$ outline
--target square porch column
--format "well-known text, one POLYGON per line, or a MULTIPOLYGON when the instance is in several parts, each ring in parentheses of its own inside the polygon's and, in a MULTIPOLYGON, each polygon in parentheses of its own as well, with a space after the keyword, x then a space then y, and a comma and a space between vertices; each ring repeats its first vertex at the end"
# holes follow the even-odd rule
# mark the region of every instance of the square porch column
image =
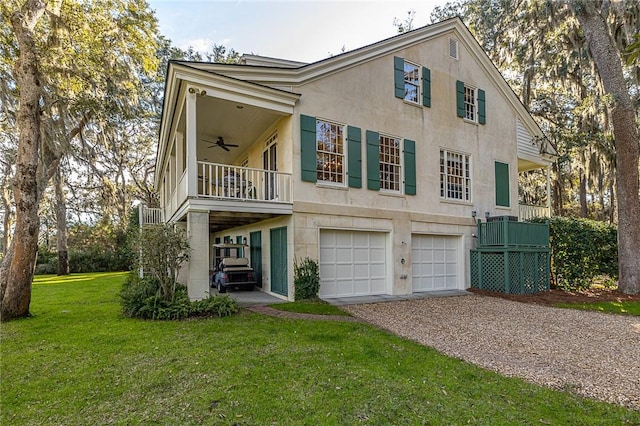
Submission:
POLYGON ((196 146, 197 144, 197 123, 196 119, 197 101, 197 89, 190 87, 186 96, 185 112, 186 114, 186 151, 184 154, 186 157, 187 181, 186 190, 188 197, 197 196, 197 187, 198 179, 196 146))
POLYGON ((188 295, 191 300, 198 300, 206 298, 209 294, 209 211, 189 211, 187 215, 187 233, 190 245, 190 256, 188 264, 188 295))

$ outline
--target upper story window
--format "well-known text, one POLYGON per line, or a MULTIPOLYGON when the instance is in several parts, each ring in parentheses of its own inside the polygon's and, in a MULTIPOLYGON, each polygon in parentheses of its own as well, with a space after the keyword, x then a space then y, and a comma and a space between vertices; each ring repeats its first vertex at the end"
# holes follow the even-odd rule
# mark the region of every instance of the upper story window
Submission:
POLYGON ((486 95, 484 90, 475 87, 458 80, 456 83, 457 109, 457 116, 466 120, 483 125, 486 124, 486 95))
POLYGON ((379 135, 379 159, 380 181, 380 189, 389 191, 400 192, 401 188, 401 139, 389 136, 379 135))
POLYGON ((316 119, 316 153, 317 181, 321 182, 341 184, 345 184, 344 165, 345 158, 344 139, 344 125, 316 119))
POLYGON ((416 65, 406 61, 404 63, 404 100, 410 102, 415 103, 419 103, 419 97, 421 92, 420 87, 420 67, 416 65))
POLYGON ((477 104, 476 89, 472 87, 465 85, 464 90, 464 97, 465 119, 476 122, 477 120, 477 104))
POLYGON ((419 106, 431 107, 431 73, 430 69, 420 65, 406 61, 401 57, 394 57, 394 93, 395 97, 419 106))
POLYGON ((470 155, 443 150, 440 150, 440 197, 448 200, 471 201, 471 172, 470 155))

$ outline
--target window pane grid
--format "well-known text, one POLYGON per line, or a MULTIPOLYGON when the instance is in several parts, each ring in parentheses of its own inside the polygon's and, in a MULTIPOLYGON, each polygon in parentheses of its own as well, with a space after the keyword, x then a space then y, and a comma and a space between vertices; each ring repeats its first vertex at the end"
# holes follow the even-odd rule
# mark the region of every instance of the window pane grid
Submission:
POLYGON ((455 200, 470 201, 471 197, 470 186, 471 188, 470 159, 469 155, 450 152, 442 150, 440 153, 440 195, 442 198, 455 200))
POLYGON ((344 172, 343 168, 344 158, 344 126, 338 124, 317 120, 316 124, 317 174, 318 181, 337 183, 344 183, 344 172))
POLYGON ((386 190, 399 192, 401 190, 400 185, 401 167, 400 158, 401 152, 399 139, 385 136, 380 136, 379 141, 380 177, 380 188, 386 190))
POLYGON ((464 91, 465 118, 472 121, 476 121, 476 90, 473 88, 465 86, 464 91))
POLYGON ((410 63, 406 62, 404 64, 404 83, 405 93, 404 100, 416 103, 418 102, 418 98, 420 91, 420 82, 419 67, 410 63))

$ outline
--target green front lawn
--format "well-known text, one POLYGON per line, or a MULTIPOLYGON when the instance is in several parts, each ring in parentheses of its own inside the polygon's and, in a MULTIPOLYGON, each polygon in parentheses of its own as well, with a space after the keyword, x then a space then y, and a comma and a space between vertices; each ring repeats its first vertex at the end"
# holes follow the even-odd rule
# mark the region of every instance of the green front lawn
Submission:
POLYGON ((288 303, 278 303, 270 305, 272 308, 284 311, 309 314, 343 316, 350 316, 349 314, 338 307, 330 304, 322 300, 305 300, 301 301, 297 301, 288 303))
POLYGON ((232 317, 171 322, 155 322, 124 318, 120 315, 117 295, 125 274, 79 274, 68 278, 38 277, 33 287, 32 317, 1 325, 0 371, 1 425, 98 424, 143 424, 334 425, 357 424, 488 424, 640 424, 640 412, 536 386, 514 378, 507 378, 440 354, 435 351, 361 323, 310 321, 269 317, 245 311, 232 317))
POLYGON ((617 314, 623 314, 640 316, 640 301, 599 301, 601 302, 585 303, 558 303, 553 305, 562 308, 567 308, 585 310, 591 310, 617 314))

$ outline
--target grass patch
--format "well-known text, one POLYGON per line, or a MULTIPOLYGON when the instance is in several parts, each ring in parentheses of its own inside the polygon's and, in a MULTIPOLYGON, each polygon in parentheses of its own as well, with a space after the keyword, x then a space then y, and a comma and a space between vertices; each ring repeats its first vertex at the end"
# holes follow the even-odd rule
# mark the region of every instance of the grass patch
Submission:
POLYGON ((610 313, 640 316, 640 301, 598 301, 600 302, 584 303, 557 303, 553 305, 562 308, 566 308, 584 310, 590 310, 610 313))
POLYGON ((310 321, 269 317, 244 311, 231 317, 178 321, 145 321, 122 317, 117 295, 126 274, 76 274, 70 278, 38 277, 33 287, 32 317, 2 324, 0 356, 2 405, 0 424, 15 425, 89 424, 212 424, 233 425, 275 424, 282 425, 405 424, 581 424, 640 424, 640 412, 559 392, 487 371, 362 323, 310 321))
POLYGON ((322 300, 301 300, 303 301, 298 301, 286 303, 279 303, 270 305, 272 308, 284 311, 309 314, 324 315, 347 316, 351 315, 338 307, 330 304, 322 300))

